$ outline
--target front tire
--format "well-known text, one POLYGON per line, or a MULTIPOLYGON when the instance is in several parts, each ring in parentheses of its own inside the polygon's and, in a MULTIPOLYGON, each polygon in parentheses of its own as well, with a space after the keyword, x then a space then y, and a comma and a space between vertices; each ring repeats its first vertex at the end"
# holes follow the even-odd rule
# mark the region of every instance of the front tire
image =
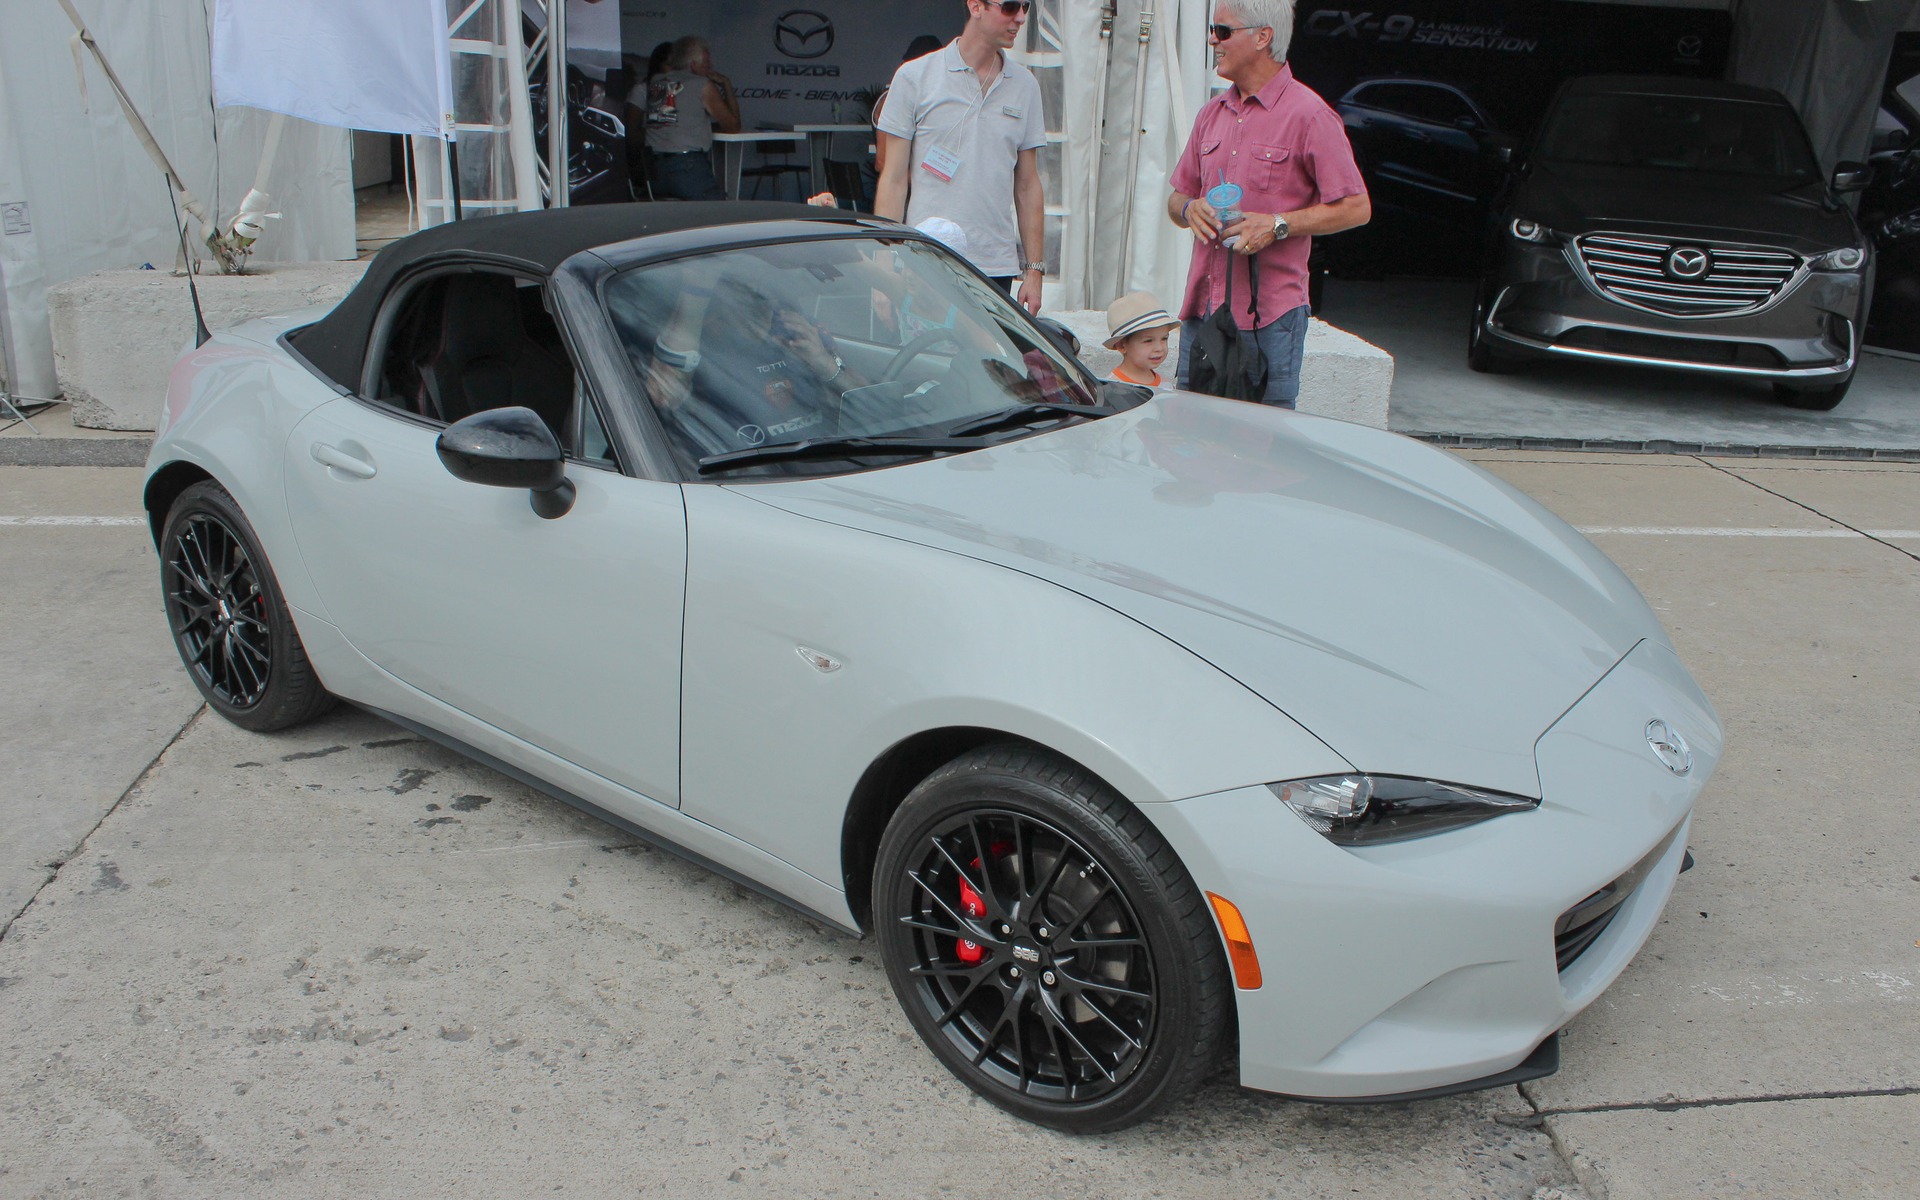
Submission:
POLYGON ((987 1100, 1024 1119, 1073 1133, 1102 1132, 1137 1123, 1191 1090, 1211 1069, 1224 1044, 1231 1012, 1228 966, 1204 898, 1167 843, 1136 809, 1091 775, 1040 750, 1001 743, 963 755, 928 777, 904 801, 883 835, 874 876, 875 924, 890 983, 918 1034, 952 1072, 987 1100))
MULTIPOLYGON (((1485 332, 1487 305, 1484 299, 1477 298, 1469 331, 1467 360, 1469 369, 1477 373, 1500 374, 1510 373, 1518 366, 1515 360, 1495 349, 1485 332)), ((1482 295, 1486 292, 1483 286, 1482 295)))
POLYGON ((258 538, 231 495, 216 483, 204 481, 184 490, 169 510, 161 537, 162 581, 169 624, 184 665, 210 707, 235 724, 258 733, 286 728, 315 717, 333 704, 310 664, 258 538))
POLYGON ((1851 372, 1837 383, 1826 387, 1802 388, 1779 382, 1774 383, 1775 398, 1781 403, 1794 408, 1813 411, 1830 411, 1840 404, 1849 390, 1853 376, 1851 372))

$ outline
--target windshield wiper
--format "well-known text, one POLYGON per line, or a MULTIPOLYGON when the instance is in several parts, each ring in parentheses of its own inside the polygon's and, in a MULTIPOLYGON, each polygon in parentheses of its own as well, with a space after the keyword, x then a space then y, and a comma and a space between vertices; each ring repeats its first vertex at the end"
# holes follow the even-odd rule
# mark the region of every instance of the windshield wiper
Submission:
POLYGON ((808 439, 772 444, 707 456, 698 460, 697 467, 701 474, 757 463, 810 458, 856 458, 874 456, 928 454, 978 450, 980 442, 952 436, 936 437, 904 436, 845 436, 808 439))
POLYGON ((1042 418, 1056 418, 1070 416, 1110 416, 1122 411, 1108 405, 1098 404, 1040 402, 1028 404, 1017 404, 1006 409, 958 424, 947 431, 948 437, 964 437, 1029 423, 1042 418))

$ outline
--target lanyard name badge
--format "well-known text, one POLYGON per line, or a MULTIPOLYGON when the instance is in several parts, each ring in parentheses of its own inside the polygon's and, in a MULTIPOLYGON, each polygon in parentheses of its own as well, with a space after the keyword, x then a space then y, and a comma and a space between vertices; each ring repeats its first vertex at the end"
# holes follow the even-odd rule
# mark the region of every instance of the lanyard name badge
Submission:
POLYGON ((944 182, 951 182, 963 164, 963 159, 943 143, 952 138, 964 128, 968 121, 976 119, 983 109, 989 89, 974 100, 960 117, 929 150, 921 165, 922 169, 944 182))

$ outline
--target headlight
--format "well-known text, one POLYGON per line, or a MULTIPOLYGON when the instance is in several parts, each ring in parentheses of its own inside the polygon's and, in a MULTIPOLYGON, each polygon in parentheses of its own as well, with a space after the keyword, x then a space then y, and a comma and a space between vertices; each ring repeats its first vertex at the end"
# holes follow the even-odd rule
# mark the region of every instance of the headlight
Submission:
POLYGON ((1811 265, 1814 269, 1851 271, 1859 269, 1865 262, 1865 250, 1854 247, 1846 247, 1812 258, 1811 265))
POLYGON ((1888 239, 1896 239, 1920 236, 1920 212, 1912 212, 1889 219, 1881 227, 1881 235, 1888 239))
POLYGON ((1275 795, 1313 828, 1334 843, 1343 846, 1376 845, 1414 839, 1481 822, 1504 814, 1538 808, 1539 800, 1433 781, 1387 776, 1347 775, 1309 778, 1268 784, 1275 795))
POLYGON ((1510 223, 1510 233, 1516 239, 1528 242, 1543 244, 1552 243, 1555 239, 1554 231, 1529 219, 1516 217, 1510 223))

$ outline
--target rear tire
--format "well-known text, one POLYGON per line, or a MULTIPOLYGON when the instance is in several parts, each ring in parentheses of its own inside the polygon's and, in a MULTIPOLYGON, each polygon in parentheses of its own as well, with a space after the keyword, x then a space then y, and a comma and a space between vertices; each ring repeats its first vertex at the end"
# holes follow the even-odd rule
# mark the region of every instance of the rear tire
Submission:
POLYGON ((1777 401, 1790 407, 1813 411, 1830 411, 1840 404, 1849 390, 1853 377, 1851 372, 1837 383, 1826 387, 1802 388, 1780 382, 1774 382, 1774 393, 1777 401))
POLYGON ((318 716, 335 702, 313 671, 258 538, 231 495, 217 483, 203 481, 184 490, 169 509, 160 540, 163 595, 176 646, 191 678, 211 708, 236 725, 259 732, 284 729, 318 716))
POLYGON ((911 1023, 930 1049, 967 1086, 1011 1114, 1070 1133, 1095 1133, 1136 1124, 1188 1092, 1213 1069, 1230 1030, 1231 986, 1222 945, 1202 893, 1152 825, 1122 797, 1082 770, 1036 748, 1010 743, 987 746, 954 760, 919 784, 898 809, 881 840, 874 876, 874 922, 890 982, 911 1023))

